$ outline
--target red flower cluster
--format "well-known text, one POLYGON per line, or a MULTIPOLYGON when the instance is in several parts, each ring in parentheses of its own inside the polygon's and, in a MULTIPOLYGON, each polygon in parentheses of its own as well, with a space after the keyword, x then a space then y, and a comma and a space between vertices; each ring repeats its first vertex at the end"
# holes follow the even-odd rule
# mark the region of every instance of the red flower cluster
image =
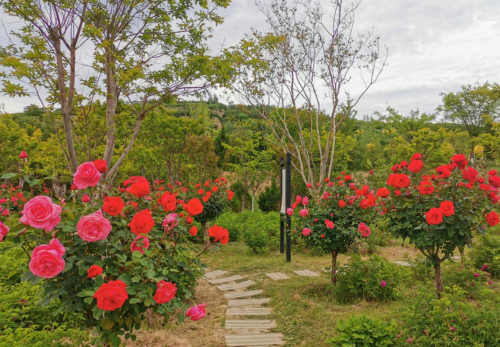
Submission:
POLYGON ((123 182, 123 186, 127 187, 125 191, 139 198, 143 197, 149 194, 150 194, 150 184, 148 180, 144 177, 142 176, 132 176, 127 180, 123 182))
POLYGON ((216 242, 220 242, 222 244, 227 244, 229 240, 229 235, 228 230, 216 224, 214 224, 208 231, 209 236, 216 242))

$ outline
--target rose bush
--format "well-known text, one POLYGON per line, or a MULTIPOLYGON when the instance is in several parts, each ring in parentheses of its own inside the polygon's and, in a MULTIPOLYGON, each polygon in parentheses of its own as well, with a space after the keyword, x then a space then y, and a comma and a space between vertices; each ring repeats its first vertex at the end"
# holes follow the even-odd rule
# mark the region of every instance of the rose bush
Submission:
POLYGON ((495 205, 498 207, 500 182, 497 172, 493 170, 489 171, 487 177, 482 175, 473 167, 468 165, 466 157, 460 154, 454 155, 449 163, 433 168, 424 168, 422 156, 417 153, 411 158, 410 163, 402 162, 393 166, 392 171, 387 180, 391 193, 388 199, 388 208, 389 228, 395 236, 409 239, 425 256, 434 265, 436 288, 438 295, 443 291, 440 266, 443 261, 451 257, 455 249, 464 247, 471 244, 474 231, 485 232, 486 225, 493 226, 498 224, 498 214, 494 211, 495 205))
MULTIPOLYGON (((201 274, 201 264, 192 243, 194 217, 206 213, 205 209, 211 197, 199 199, 192 196, 191 191, 179 184, 167 185, 157 180, 153 185, 145 178, 137 176, 126 179, 118 189, 109 189, 107 197, 99 198, 100 191, 95 191, 100 175, 106 168, 102 161, 82 163, 74 176, 71 202, 57 202, 44 195, 35 196, 24 204, 17 226, 12 215, 9 225, 0 222, 0 241, 8 237, 27 251, 32 250, 29 264, 30 276, 26 276, 37 282, 43 279, 42 284, 48 299, 58 299, 61 311, 79 314, 85 317, 84 326, 98 329, 100 343, 118 345, 122 334, 127 338, 134 338, 133 331, 139 328, 146 312, 151 311, 166 317, 174 313, 184 312, 187 308, 186 303, 192 298, 197 277, 201 274)), ((214 242, 227 243, 228 233, 225 228, 215 227, 211 233, 214 242)), ((200 306, 191 313, 191 319, 200 319, 205 308, 200 306)), ((222 185, 215 184, 209 188, 214 195, 222 185)))
POLYGON ((346 252, 358 238, 370 236, 371 228, 364 222, 369 222, 380 204, 379 200, 384 198, 372 190, 366 185, 360 188, 354 183, 351 175, 342 173, 334 182, 327 179, 327 187, 320 200, 315 201, 306 197, 297 196, 295 201, 287 212, 290 216, 298 210, 300 224, 299 229, 306 242, 309 246, 316 247, 331 254, 332 259, 331 274, 331 280, 334 285, 337 280, 337 255, 346 252))

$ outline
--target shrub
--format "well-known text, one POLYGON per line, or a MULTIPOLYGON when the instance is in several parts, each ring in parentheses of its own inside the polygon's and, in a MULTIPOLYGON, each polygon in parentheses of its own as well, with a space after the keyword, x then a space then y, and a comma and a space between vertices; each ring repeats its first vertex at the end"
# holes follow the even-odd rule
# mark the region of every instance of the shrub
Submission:
POLYGON ((443 279, 447 285, 446 284, 445 290, 449 290, 452 286, 460 287, 469 298, 479 299, 480 297, 487 296, 486 294, 492 294, 489 283, 488 282, 491 276, 486 272, 466 267, 460 264, 452 263, 444 267, 443 272, 443 279))
POLYGON ((483 235, 480 239, 479 243, 472 249, 471 256, 473 262, 476 267, 480 268, 487 264, 487 270, 490 274, 495 277, 500 277, 500 235, 494 234, 488 235, 483 235))
POLYGON ((445 164, 431 169, 424 167, 421 154, 415 153, 412 157, 409 164, 405 161, 395 165, 392 169, 393 173, 388 176, 387 184, 391 189, 390 201, 386 204, 389 230, 397 237, 408 239, 433 265, 435 273, 435 280, 436 292, 438 297, 443 290, 443 283, 441 277, 441 263, 452 256, 454 251, 471 244, 474 230, 485 230, 487 226, 493 227, 499 223, 498 213, 494 211, 495 205, 499 198, 496 193, 500 184, 500 178, 495 170, 489 171, 489 177, 482 177, 476 169, 468 165, 466 157, 461 154, 454 155, 451 159, 451 164, 445 164))
MULTIPOLYGON (((230 192, 223 191, 224 180, 204 183, 206 190, 201 198, 193 198, 193 194, 179 183, 168 186, 171 192, 156 184, 151 192, 149 181, 144 177, 134 176, 124 182, 122 188, 110 190, 104 201, 98 198, 99 193, 87 188, 97 186, 100 175, 94 162, 87 162, 80 165, 74 178, 73 203, 60 203, 47 196, 37 196, 24 205, 25 210, 21 218, 16 217, 17 223, 10 220, 7 241, 14 242, 30 253, 29 270, 23 278, 39 284, 49 308, 30 307, 27 316, 22 316, 27 309, 19 303, 19 294, 4 298, 7 312, 12 307, 10 314, 0 320, 10 328, 17 328, 16 319, 32 322, 31 329, 47 316, 51 323, 61 321, 67 317, 83 328, 95 328, 99 336, 99 343, 117 345, 121 343, 120 337, 133 338, 133 331, 139 328, 147 311, 156 312, 166 318, 178 312, 181 316, 193 296, 197 277, 201 275, 201 264, 197 252, 187 241, 193 233, 189 231, 194 218, 201 216, 208 218, 214 215, 210 209, 211 201, 230 199, 230 192), (43 311, 56 312, 62 317, 57 318, 43 311), (83 194, 89 194, 85 202, 81 203, 83 194)), ((221 229, 214 238, 223 244, 228 238, 227 231, 221 229)), ((15 272, 6 278, 12 282, 16 276, 15 272)), ((20 297, 30 297, 27 292, 20 297)), ((22 257, 26 263, 28 257, 22 257)), ((202 195, 201 189, 196 193, 202 195)))
POLYGON ((215 222, 229 230, 230 240, 237 240, 241 238, 245 241, 252 251, 256 253, 263 253, 279 246, 279 239, 280 217, 279 212, 273 212, 265 213, 261 211, 246 211, 239 213, 228 212, 221 215, 215 222))
POLYGON ((277 185, 274 179, 271 186, 267 187, 263 193, 259 196, 258 200, 258 204, 260 209, 265 212, 277 211, 279 208, 281 195, 280 193, 280 189, 277 185))
POLYGON ((337 336, 328 340, 328 341, 332 346, 375 347, 393 346, 395 343, 397 332, 397 325, 395 321, 388 322, 377 319, 370 318, 363 316, 352 316, 349 320, 345 321, 342 320, 337 323, 337 336))
POLYGON ((246 245, 250 248, 252 252, 258 254, 262 254, 266 253, 269 249, 269 237, 264 231, 260 230, 253 230, 255 231, 245 233, 244 238, 246 245))
POLYGON ((339 281, 336 286, 335 293, 337 300, 342 303, 349 303, 357 300, 364 299, 370 301, 387 301, 396 299, 398 295, 398 288, 407 270, 389 262, 383 258, 376 255, 367 260, 363 260, 357 255, 353 255, 348 263, 340 268, 338 272, 339 281))
POLYGON ((433 293, 423 288, 418 291, 418 295, 412 299, 409 306, 405 308, 401 315, 402 327, 401 340, 411 342, 418 346, 496 346, 500 345, 500 305, 498 301, 467 302, 465 293, 461 288, 453 287, 449 291, 445 291, 440 299, 435 297, 433 293))

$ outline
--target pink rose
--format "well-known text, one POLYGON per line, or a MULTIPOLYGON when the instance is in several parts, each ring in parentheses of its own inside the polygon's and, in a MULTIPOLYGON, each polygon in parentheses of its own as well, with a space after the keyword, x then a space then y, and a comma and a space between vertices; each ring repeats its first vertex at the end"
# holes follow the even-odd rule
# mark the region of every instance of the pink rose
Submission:
POLYGON ((19 155, 19 158, 22 159, 27 159, 28 157, 28 155, 25 151, 21 151, 19 155))
POLYGON ((9 215, 9 210, 8 209, 4 209, 2 212, 2 216, 4 216, 4 217, 9 215))
POLYGON ((172 230, 179 224, 178 215, 177 213, 169 213, 164 219, 162 223, 162 225, 165 231, 167 232, 172 230))
POLYGON ((370 236, 371 232, 371 229, 363 222, 361 222, 358 227, 358 231, 360 232, 363 237, 367 237, 370 236))
POLYGON ((301 217, 305 218, 306 217, 307 217, 309 213, 308 209, 304 208, 305 209, 301 209, 299 213, 301 217))
POLYGON ((102 212, 99 209, 98 211, 89 215, 81 217, 77 225, 78 235, 85 241, 89 242, 93 242, 102 240, 106 239, 108 235, 112 228, 110 221, 103 216, 102 212))
POLYGON ((48 232, 52 230, 61 220, 60 216, 62 209, 60 206, 53 203, 50 197, 44 196, 37 196, 28 201, 24 206, 20 220, 21 223, 29 225, 34 228, 42 229, 48 232))
POLYGON ((293 210, 292 208, 287 208, 286 212, 288 216, 292 216, 294 211, 293 210))
POLYGON ((0 242, 2 242, 5 238, 9 231, 9 229, 4 223, 0 221, 0 242))
POLYGON ((144 251, 148 249, 150 245, 149 239, 144 235, 140 235, 135 238, 135 240, 131 243, 130 248, 131 252, 137 251, 141 253, 142 254, 144 254, 144 251))
POLYGON ((386 287, 387 284, 385 280, 383 280, 380 282, 380 286, 382 287, 386 287))
POLYGON ((306 206, 308 205, 309 199, 306 195, 304 198, 303 196, 302 203, 305 207, 306 206))
POLYGON ((30 271, 35 275, 44 278, 53 278, 63 271, 66 263, 62 257, 65 253, 65 249, 58 239, 52 239, 48 245, 44 244, 38 246, 33 250, 31 259, 29 265, 30 271))
POLYGON ((186 312, 186 316, 191 318, 191 320, 195 321, 199 320, 205 316, 206 314, 206 309, 205 311, 206 304, 200 304, 189 308, 186 312))
POLYGON ((334 222, 333 222, 330 220, 326 219, 324 222, 327 229, 334 229, 335 225, 334 222))
POLYGON ((73 183, 77 189, 84 189, 88 187, 93 187, 97 185, 100 179, 101 174, 93 162, 85 162, 78 166, 76 171, 73 176, 73 183))
POLYGON ((311 233, 312 232, 310 228, 305 228, 302 230, 302 234, 305 236, 309 236, 311 233))
POLYGON ((90 202, 90 198, 88 194, 84 194, 81 199, 82 201, 82 202, 86 203, 90 202))

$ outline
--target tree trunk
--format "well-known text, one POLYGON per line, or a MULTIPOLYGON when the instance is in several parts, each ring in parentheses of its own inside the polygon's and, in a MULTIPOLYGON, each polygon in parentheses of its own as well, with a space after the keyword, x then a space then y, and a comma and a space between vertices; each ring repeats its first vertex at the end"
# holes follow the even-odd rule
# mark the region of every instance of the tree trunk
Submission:
POLYGON ((251 211, 254 212, 255 210, 255 198, 253 194, 251 197, 251 211))
POLYGON ((459 251, 461 260, 461 264, 464 268, 465 266, 465 258, 464 247, 459 247, 459 251))
POLYGON ((210 238, 208 232, 208 222, 204 222, 202 227, 203 231, 203 239, 204 245, 207 249, 210 245, 210 238))
POLYGON ((331 274, 331 280, 334 285, 336 285, 337 279, 336 268, 337 262, 337 258, 338 254, 336 251, 332 251, 331 255, 332 255, 331 274))
POLYGON ((434 264, 435 273, 435 277, 436 293, 438 297, 439 298, 440 298, 444 288, 443 287, 441 276, 441 273, 440 262, 438 262, 434 264))

